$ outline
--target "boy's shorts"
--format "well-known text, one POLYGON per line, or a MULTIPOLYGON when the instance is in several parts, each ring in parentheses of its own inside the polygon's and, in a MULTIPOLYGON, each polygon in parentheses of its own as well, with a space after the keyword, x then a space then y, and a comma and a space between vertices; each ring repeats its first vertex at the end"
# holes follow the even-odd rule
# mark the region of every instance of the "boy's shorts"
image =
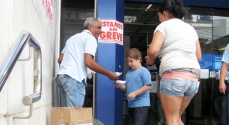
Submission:
POLYGON ((128 113, 128 125, 132 125, 139 124, 143 125, 145 124, 147 120, 147 116, 148 112, 150 106, 145 106, 143 107, 129 108, 128 113))

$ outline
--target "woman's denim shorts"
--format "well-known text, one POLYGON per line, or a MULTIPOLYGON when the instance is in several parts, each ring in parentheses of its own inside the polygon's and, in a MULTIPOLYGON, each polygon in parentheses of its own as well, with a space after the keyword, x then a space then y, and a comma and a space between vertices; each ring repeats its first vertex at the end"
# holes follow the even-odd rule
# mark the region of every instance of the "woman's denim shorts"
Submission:
MULTIPOLYGON (((193 98, 196 93, 198 92, 199 86, 199 82, 200 81, 196 82, 190 80, 178 78, 180 79, 178 79, 162 78, 160 81, 160 92, 167 95, 174 96, 185 96, 189 98, 193 98)), ((186 69, 180 69, 178 70, 168 70, 164 72, 163 73, 163 74, 172 72, 189 72, 197 76, 199 80, 199 74, 196 72, 192 70, 186 69)))

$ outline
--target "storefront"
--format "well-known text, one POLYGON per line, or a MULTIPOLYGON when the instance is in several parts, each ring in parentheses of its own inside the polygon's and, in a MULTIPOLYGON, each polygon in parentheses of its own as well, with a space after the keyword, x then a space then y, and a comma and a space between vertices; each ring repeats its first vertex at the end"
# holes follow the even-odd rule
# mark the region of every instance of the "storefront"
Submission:
MULTIPOLYGON (((98 63, 109 70, 114 71, 124 72, 120 79, 124 79, 126 68, 124 56, 125 51, 133 47, 139 48, 142 51, 143 57, 146 53, 148 45, 151 41, 154 29, 159 23, 157 13, 157 7, 161 0, 124 0, 98 0, 62 0, 62 7, 61 32, 61 51, 64 46, 66 41, 70 36, 83 30, 83 23, 87 16, 95 16, 106 22, 113 22, 105 30, 106 34, 101 35, 99 39, 99 44, 97 58, 98 63), (147 11, 146 8, 152 3, 151 7, 147 11), (111 44, 107 44, 108 41, 111 44)), ((204 0, 195 1, 191 0, 184 0, 184 3, 187 7, 189 11, 189 16, 185 17, 184 20, 195 28, 198 34, 200 40, 202 52, 202 60, 200 64, 203 71, 200 87, 198 93, 192 101, 187 110, 185 119, 190 123, 197 124, 213 124, 218 122, 218 117, 215 111, 214 104, 215 99, 219 96, 217 93, 218 89, 217 89, 219 81, 218 76, 221 65, 222 54, 226 46, 229 42, 229 1, 225 0, 221 0, 220 2, 213 0, 208 0, 208 3, 204 0)), ((94 116, 106 124, 113 125, 123 125, 123 114, 126 115, 125 103, 123 100, 123 92, 114 88, 112 81, 102 75, 97 74, 93 82, 89 83, 87 89, 87 94, 85 102, 85 106, 94 106, 94 116)))

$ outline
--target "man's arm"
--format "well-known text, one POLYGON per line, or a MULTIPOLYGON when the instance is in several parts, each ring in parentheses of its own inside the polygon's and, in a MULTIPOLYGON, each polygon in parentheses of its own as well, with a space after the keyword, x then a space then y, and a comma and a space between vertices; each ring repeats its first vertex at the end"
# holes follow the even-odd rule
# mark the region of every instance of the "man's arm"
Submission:
POLYGON ((58 63, 60 64, 62 62, 64 54, 62 53, 61 53, 58 59, 58 63))
POLYGON ((225 80, 227 72, 229 61, 229 43, 226 47, 226 48, 223 54, 222 61, 222 65, 220 73, 220 77, 219 90, 221 93, 225 94, 225 92, 227 88, 225 82, 225 80))
POLYGON ((65 50, 65 46, 63 49, 64 50, 62 50, 60 55, 58 59, 58 63, 61 64, 61 62, 62 62, 65 50))
POLYGON ((84 56, 84 63, 87 67, 96 72, 107 76, 109 79, 114 80, 118 79, 117 73, 116 75, 114 72, 111 72, 103 68, 97 63, 93 60, 93 56, 91 54, 85 53, 84 56))
POLYGON ((224 62, 223 61, 220 73, 220 78, 219 91, 224 94, 225 94, 225 92, 227 88, 226 89, 225 79, 227 74, 228 64, 224 62))

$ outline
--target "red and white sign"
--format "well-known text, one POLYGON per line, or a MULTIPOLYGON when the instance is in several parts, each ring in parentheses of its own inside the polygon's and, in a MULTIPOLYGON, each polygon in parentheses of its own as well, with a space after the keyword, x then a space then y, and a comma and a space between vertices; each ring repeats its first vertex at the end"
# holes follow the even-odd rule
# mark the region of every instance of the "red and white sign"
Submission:
POLYGON ((101 20, 102 26, 102 31, 103 31, 100 35, 98 39, 98 42, 111 43, 116 43, 122 45, 123 45, 123 23, 119 22, 115 20, 101 20))

